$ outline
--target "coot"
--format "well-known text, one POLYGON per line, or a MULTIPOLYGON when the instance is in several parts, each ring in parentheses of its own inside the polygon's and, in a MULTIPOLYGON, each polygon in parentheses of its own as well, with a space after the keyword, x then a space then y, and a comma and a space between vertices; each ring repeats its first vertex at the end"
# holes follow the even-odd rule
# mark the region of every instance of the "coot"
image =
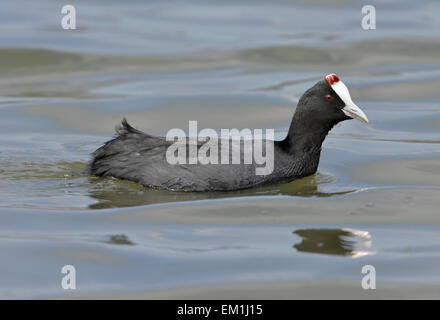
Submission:
MULTIPOLYGON (((355 118, 367 123, 368 119, 361 109, 354 104, 347 88, 337 75, 330 74, 306 91, 298 102, 287 136, 283 141, 273 141, 273 170, 268 174, 256 174, 256 169, 259 165, 254 160, 250 163, 208 164, 170 163, 166 155, 168 149, 174 142, 161 137, 153 136, 140 131, 129 125, 125 118, 116 130, 117 136, 105 144, 94 152, 85 172, 89 174, 105 177, 114 177, 133 181, 152 188, 158 188, 176 191, 230 191, 283 182, 289 182, 315 173, 318 167, 322 143, 333 126, 342 121, 355 118)), ((195 144, 199 150, 204 143, 197 140, 195 144)), ((244 159, 244 148, 240 148, 241 155, 244 159)), ((221 138, 217 142, 220 146, 222 142, 221 138)), ((188 145, 190 140, 186 139, 188 145)))

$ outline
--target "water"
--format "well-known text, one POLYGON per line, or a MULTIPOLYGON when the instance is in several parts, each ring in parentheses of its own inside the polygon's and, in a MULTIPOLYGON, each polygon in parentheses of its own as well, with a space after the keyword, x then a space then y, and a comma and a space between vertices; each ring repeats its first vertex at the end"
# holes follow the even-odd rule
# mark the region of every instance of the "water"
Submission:
POLYGON ((435 1, 334 1, 330 2, 280 1, 123 1, 76 1, 78 31, 65 31, 60 28, 61 5, 53 1, 0 2, 0 298, 128 297, 133 298, 440 298, 440 217, 439 213, 440 183, 440 92, 440 4, 435 1), (324 144, 318 174, 287 184, 234 192, 212 193, 181 193, 147 189, 131 182, 80 175, 89 158, 89 154, 112 136, 114 126, 125 116, 136 127, 153 134, 165 134, 169 128, 188 128, 188 120, 198 120, 199 128, 275 128, 278 139, 285 135, 296 103, 303 92, 326 74, 336 72, 350 88, 354 101, 368 114, 370 124, 347 120, 333 129, 324 144), (377 30, 364 31, 360 26, 362 5, 374 4, 377 11, 377 30), (74 265, 77 271, 77 291, 61 289, 62 265, 74 265), (377 273, 377 290, 364 291, 361 286, 363 265, 374 265, 377 273))

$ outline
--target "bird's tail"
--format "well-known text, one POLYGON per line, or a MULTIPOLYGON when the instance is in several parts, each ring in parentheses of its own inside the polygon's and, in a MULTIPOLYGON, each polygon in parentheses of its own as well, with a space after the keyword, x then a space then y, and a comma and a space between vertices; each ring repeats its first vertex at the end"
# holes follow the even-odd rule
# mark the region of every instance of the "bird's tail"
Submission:
POLYGON ((115 130, 118 135, 122 135, 131 133, 144 134, 142 131, 136 129, 130 125, 127 121, 125 117, 124 117, 120 124, 115 127, 115 130))

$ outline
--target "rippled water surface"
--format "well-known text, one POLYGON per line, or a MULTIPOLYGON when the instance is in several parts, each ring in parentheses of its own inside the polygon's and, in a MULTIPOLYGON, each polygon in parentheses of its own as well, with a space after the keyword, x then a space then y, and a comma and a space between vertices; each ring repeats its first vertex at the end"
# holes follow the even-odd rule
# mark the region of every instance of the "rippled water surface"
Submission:
POLYGON ((0 2, 0 298, 106 297, 166 298, 440 298, 440 4, 436 1, 195 1, 94 1, 76 1, 78 30, 66 31, 60 27, 61 5, 53 1, 0 2), (370 118, 369 124, 348 120, 334 128, 324 143, 318 174, 286 184, 235 192, 189 193, 150 190, 132 182, 82 175, 90 154, 114 134, 114 128, 124 116, 137 128, 161 136, 171 128, 188 128, 188 120, 198 120, 199 128, 275 128, 277 139, 283 139, 300 95, 323 76, 335 71, 349 87, 354 100, 370 118), (77 269, 77 291, 66 291, 61 288, 61 267, 70 264, 77 269), (361 29, 362 5, 374 4, 377 11, 377 30, 361 29), (377 273, 377 289, 366 291, 361 286, 363 265, 374 265, 377 273))

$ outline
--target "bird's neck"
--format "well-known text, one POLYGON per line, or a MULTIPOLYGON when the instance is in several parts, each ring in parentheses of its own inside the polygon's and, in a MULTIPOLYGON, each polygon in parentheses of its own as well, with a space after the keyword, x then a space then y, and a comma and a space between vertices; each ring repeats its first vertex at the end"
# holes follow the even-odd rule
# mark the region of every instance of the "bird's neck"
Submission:
POLYGON ((328 133, 335 124, 329 123, 323 124, 316 121, 304 121, 307 119, 302 119, 301 116, 295 113, 290 126, 287 137, 282 141, 283 149, 288 153, 295 156, 304 155, 317 156, 319 161, 320 152, 323 142, 328 133))

